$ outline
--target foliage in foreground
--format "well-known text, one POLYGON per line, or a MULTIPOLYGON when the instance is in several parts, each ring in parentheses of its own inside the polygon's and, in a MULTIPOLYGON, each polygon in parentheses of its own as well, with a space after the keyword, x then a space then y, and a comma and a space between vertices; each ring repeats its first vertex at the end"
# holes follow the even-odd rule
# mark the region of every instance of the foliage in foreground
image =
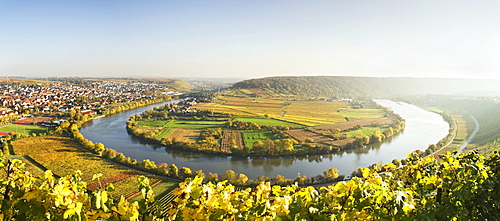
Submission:
MULTIPOLYGON (((154 197, 148 179, 142 176, 138 178, 139 187, 143 196, 142 200, 131 203, 125 200, 123 196, 118 201, 114 201, 109 194, 114 191, 114 187, 110 185, 103 189, 98 189, 91 192, 87 190, 87 184, 81 180, 81 172, 77 171, 70 175, 57 179, 53 176, 52 172, 48 170, 40 177, 35 177, 28 173, 23 171, 23 164, 19 159, 0 162, 0 169, 6 173, 1 173, 0 186, 0 220, 140 220, 154 220, 156 217, 153 212, 149 213, 146 211, 154 208, 154 197)), ((94 178, 98 180, 100 175, 94 175, 94 178)))
POLYGON ((370 169, 362 169, 363 177, 337 183, 331 186, 316 188, 310 186, 302 188, 295 185, 285 187, 271 186, 267 183, 261 183, 255 190, 249 189, 236 192, 234 187, 223 182, 216 184, 202 184, 202 180, 198 178, 181 183, 174 193, 179 196, 170 206, 168 219, 187 220, 257 220, 266 219, 289 220, 410 220, 500 220, 499 178, 500 158, 498 153, 487 159, 471 151, 456 157, 449 153, 440 162, 431 157, 421 158, 416 154, 412 154, 408 157, 406 166, 398 168, 391 163, 385 164, 385 172, 378 173, 370 169))
POLYGON ((162 217, 163 212, 155 209, 159 202, 155 202, 147 179, 139 178, 139 187, 143 193, 144 199, 131 203, 122 199, 116 202, 108 198, 113 186, 91 192, 87 191, 85 182, 81 181, 79 172, 55 180, 50 171, 45 173, 43 177, 36 178, 23 171, 21 162, 17 160, 2 162, 0 168, 7 173, 2 174, 0 182, 0 206, 2 220, 90 220, 98 219, 115 220, 270 220, 404 220, 500 220, 500 184, 500 156, 496 153, 487 159, 473 151, 455 156, 449 153, 438 161, 431 157, 421 158, 415 153, 409 155, 406 166, 397 167, 391 163, 385 165, 380 174, 371 169, 362 169, 363 177, 337 183, 326 187, 272 186, 268 183, 262 183, 254 189, 237 190, 225 182, 203 184, 200 177, 190 178, 181 184, 173 193, 178 197, 170 203, 166 217, 162 217))

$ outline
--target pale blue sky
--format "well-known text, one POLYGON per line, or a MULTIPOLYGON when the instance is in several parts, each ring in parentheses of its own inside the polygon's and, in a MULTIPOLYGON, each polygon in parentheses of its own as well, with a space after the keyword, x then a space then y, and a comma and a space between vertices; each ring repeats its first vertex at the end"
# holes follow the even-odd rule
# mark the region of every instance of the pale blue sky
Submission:
POLYGON ((171 77, 215 77, 248 78, 283 75, 398 76, 461 78, 481 78, 500 79, 500 1, 400 1, 159 1, 97 0, 71 1, 30 1, 0 0, 0 76, 76 76, 127 77, 148 76, 171 77))

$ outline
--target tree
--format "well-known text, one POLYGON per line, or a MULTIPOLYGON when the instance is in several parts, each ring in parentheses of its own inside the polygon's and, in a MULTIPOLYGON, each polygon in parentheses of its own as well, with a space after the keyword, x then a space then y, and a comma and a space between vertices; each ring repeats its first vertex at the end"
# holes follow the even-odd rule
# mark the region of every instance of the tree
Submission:
POLYGON ((180 178, 184 179, 192 176, 193 175, 191 169, 186 167, 181 167, 180 170, 179 174, 180 178))
POLYGON ((327 170, 326 170, 323 172, 324 176, 326 179, 331 181, 337 179, 339 175, 338 174, 339 170, 335 168, 331 168, 327 170))
POLYGON ((100 143, 95 143, 94 146, 94 150, 97 154, 101 156, 105 148, 104 144, 100 143))
POLYGON ((225 172, 224 173, 221 178, 223 180, 227 180, 232 183, 234 183, 236 181, 237 177, 236 173, 232 170, 228 170, 225 172))
POLYGON ((169 167, 169 176, 173 177, 174 178, 178 178, 179 176, 179 172, 178 168, 175 164, 171 164, 169 167))

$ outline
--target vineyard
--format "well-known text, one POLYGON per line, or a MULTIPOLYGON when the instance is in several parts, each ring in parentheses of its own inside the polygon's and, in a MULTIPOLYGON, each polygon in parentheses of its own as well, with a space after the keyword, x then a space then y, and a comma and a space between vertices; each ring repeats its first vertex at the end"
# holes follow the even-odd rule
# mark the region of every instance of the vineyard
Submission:
POLYGON ((230 149, 233 145, 241 149, 245 146, 244 145, 241 133, 240 131, 230 130, 224 130, 223 133, 223 138, 221 142, 221 150, 226 152, 230 152, 230 149), (232 143, 233 141, 234 143, 234 144, 232 143))
MULTIPOLYGON (((57 175, 62 176, 72 173, 77 170, 82 171, 82 180, 88 183, 88 189, 93 190, 104 187, 111 182, 117 189, 113 196, 118 198, 122 195, 129 196, 137 192, 137 176, 147 176, 154 182, 160 181, 164 179, 157 176, 149 175, 145 173, 125 168, 107 161, 90 153, 86 150, 81 148, 79 144, 67 137, 48 136, 42 137, 33 137, 17 140, 11 142, 15 154, 27 155, 40 164, 57 175), (99 180, 94 180, 93 175, 97 173, 103 174, 99 180)), ((24 157, 16 157, 27 164, 27 169, 35 175, 40 175, 43 171, 24 157)), ((158 190, 158 194, 170 190, 158 190)), ((174 185, 176 182, 167 181, 174 185)))
POLYGON ((188 179, 173 192, 177 197, 169 206, 168 219, 192 220, 323 220, 500 220, 500 199, 496 196, 500 193, 499 172, 500 158, 498 154, 486 159, 474 152, 456 155, 449 153, 439 161, 431 157, 421 158, 414 152, 405 160, 406 166, 398 167, 391 163, 386 164, 383 168, 369 169, 361 169, 360 177, 355 177, 348 181, 342 181, 335 184, 321 187, 299 187, 295 185, 283 187, 262 183, 254 189, 238 189, 224 182, 203 184, 200 178, 188 179))

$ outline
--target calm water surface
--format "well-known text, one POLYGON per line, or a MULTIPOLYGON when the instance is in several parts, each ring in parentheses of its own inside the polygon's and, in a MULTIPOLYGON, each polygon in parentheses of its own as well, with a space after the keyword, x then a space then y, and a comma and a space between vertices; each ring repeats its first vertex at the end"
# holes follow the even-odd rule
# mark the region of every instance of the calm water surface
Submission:
MULTIPOLYGON (((325 170, 333 167, 339 169, 341 174, 348 174, 360 167, 365 167, 374 163, 384 163, 389 162, 396 158, 401 159, 406 158, 406 154, 417 149, 425 150, 429 144, 436 143, 448 134, 449 126, 440 115, 422 109, 410 104, 393 102, 389 100, 376 100, 376 102, 391 109, 406 119, 406 127, 404 131, 392 139, 381 144, 373 145, 368 147, 339 154, 330 154, 304 157, 264 158, 242 158, 226 156, 219 156, 171 150, 167 151, 163 148, 158 148, 142 143, 127 133, 125 122, 132 116, 165 104, 151 105, 99 119, 87 124, 81 129, 81 133, 88 139, 94 142, 101 142, 108 148, 115 149, 127 156, 138 160, 149 159, 159 163, 175 164, 179 167, 189 167, 194 171, 202 169, 205 173, 214 172, 221 174, 230 169, 238 173, 245 173, 251 180, 260 175, 274 177, 279 174, 292 179, 299 175, 313 176, 320 174, 325 170)), ((177 102, 177 100, 165 103, 177 102)))

